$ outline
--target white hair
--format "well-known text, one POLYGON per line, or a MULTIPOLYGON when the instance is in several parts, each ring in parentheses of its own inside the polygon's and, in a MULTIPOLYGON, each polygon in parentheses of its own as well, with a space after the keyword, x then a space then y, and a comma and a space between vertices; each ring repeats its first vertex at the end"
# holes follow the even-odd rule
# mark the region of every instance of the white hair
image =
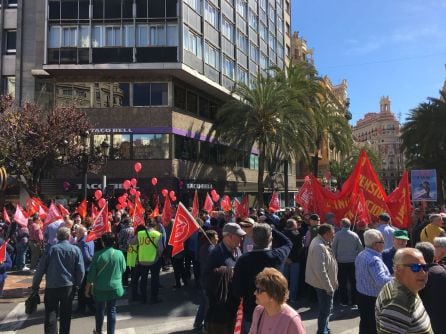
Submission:
POLYGON ((374 229, 370 229, 364 232, 364 240, 365 246, 371 248, 373 245, 375 243, 382 240, 383 238, 382 233, 378 230, 374 229))

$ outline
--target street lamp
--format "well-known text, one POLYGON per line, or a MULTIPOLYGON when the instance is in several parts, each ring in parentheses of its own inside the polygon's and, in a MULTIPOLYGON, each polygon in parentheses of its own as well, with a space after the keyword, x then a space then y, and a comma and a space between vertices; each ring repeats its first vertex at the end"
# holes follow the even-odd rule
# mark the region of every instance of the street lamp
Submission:
POLYGON ((102 180, 101 184, 103 196, 105 196, 106 190, 106 186, 107 184, 105 170, 108 160, 109 157, 110 145, 106 137, 101 144, 100 146, 101 148, 101 155, 103 159, 104 170, 104 174, 102 176, 102 180))

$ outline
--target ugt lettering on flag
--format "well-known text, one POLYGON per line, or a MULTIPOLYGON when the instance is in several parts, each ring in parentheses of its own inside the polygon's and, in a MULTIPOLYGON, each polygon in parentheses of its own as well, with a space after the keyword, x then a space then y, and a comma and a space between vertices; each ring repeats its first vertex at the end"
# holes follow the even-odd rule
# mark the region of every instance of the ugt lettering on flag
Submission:
POLYGON ((173 247, 172 252, 172 257, 184 250, 184 243, 194 232, 200 228, 200 227, 189 211, 185 207, 180 201, 177 211, 168 244, 173 247))

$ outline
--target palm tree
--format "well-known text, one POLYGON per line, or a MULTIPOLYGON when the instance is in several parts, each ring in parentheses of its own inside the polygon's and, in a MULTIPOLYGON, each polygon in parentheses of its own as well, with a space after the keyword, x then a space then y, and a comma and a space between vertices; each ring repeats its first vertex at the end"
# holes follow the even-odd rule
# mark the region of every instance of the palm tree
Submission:
MULTIPOLYGON (((401 131, 402 145, 402 149, 405 153, 407 167, 426 169, 436 169, 438 182, 442 185, 445 180, 446 162, 446 133, 444 128, 446 123, 446 92, 440 92, 440 98, 428 98, 426 102, 422 102, 415 108, 410 111, 407 121, 403 126, 401 131)), ((444 194, 440 192, 441 196, 440 200, 444 199, 444 194)))
POLYGON ((263 207, 263 198, 265 165, 267 161, 286 160, 296 156, 295 146, 301 138, 302 119, 298 117, 289 100, 286 90, 281 82, 272 77, 266 77, 259 75, 252 87, 242 83, 237 84, 233 92, 233 98, 218 110, 216 120, 209 134, 214 135, 215 139, 248 152, 257 147, 259 154, 259 161, 257 185, 257 207, 263 207))

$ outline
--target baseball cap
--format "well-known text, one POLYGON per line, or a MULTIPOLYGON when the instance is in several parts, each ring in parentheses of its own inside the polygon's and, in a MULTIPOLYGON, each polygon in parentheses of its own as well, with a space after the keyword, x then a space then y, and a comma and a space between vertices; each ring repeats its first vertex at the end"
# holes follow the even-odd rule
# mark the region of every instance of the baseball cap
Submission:
POLYGON ((242 228, 236 223, 228 223, 224 225, 223 230, 223 235, 228 234, 234 234, 240 236, 242 236, 246 235, 246 232, 242 230, 242 228))
POLYGON ((405 230, 395 230, 393 233, 393 237, 397 239, 408 240, 410 240, 408 234, 409 233, 405 230))

